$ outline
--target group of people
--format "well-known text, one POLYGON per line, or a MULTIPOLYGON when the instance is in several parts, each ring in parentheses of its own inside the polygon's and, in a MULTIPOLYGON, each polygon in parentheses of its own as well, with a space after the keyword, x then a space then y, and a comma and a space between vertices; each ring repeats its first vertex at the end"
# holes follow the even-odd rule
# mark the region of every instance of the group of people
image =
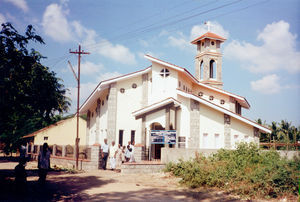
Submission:
POLYGON ((134 140, 133 142, 129 141, 127 146, 121 146, 120 143, 117 147, 114 140, 113 142, 112 140, 110 147, 107 143, 107 139, 104 139, 104 143, 105 144, 101 145, 101 150, 102 160, 101 165, 102 169, 106 170, 107 160, 109 160, 111 170, 115 170, 116 168, 120 168, 122 163, 127 162, 135 162, 134 155, 134 140))
MULTIPOLYGON (((27 175, 25 169, 27 161, 29 161, 28 157, 26 153, 26 147, 23 145, 21 145, 20 150, 20 156, 19 163, 15 168, 15 181, 17 190, 22 191, 26 190, 27 175)), ((51 153, 47 143, 44 143, 42 149, 39 154, 38 157, 38 173, 39 177, 38 181, 42 186, 45 182, 48 170, 50 169, 50 155, 51 153)))

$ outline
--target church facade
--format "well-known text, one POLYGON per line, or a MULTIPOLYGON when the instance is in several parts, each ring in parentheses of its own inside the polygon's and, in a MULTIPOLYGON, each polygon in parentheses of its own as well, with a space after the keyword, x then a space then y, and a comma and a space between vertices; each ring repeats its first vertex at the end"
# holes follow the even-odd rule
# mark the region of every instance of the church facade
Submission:
POLYGON ((87 145, 102 144, 105 137, 110 142, 114 140, 117 144, 126 145, 128 141, 133 141, 147 152, 150 148, 153 153, 152 158, 160 158, 160 148, 167 145, 151 144, 150 139, 151 130, 176 130, 176 143, 169 147, 184 148, 215 149, 223 148, 234 149, 237 142, 259 142, 259 133, 271 133, 270 129, 256 123, 242 116, 242 110, 251 108, 248 102, 244 97, 223 90, 222 73, 222 60, 221 45, 226 39, 208 31, 207 33, 190 42, 198 47, 195 59, 195 77, 186 69, 146 54, 146 58, 152 65, 142 70, 100 82, 96 88, 82 105, 80 109, 80 114, 87 114, 87 136, 86 141, 87 145))

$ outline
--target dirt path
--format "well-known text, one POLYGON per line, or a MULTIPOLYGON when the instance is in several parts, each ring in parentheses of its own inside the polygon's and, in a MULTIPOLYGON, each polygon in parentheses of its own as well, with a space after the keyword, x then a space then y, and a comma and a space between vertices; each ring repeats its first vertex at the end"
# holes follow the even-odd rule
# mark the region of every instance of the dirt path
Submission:
POLYGON ((0 200, 14 200, 18 199, 33 200, 64 201, 238 201, 238 200, 221 192, 209 190, 203 190, 197 191, 185 189, 178 184, 178 179, 171 177, 164 173, 154 174, 122 174, 117 172, 101 170, 74 174, 67 174, 64 172, 50 172, 47 178, 48 181, 44 187, 40 186, 37 182, 37 176, 36 163, 30 162, 26 167, 28 175, 28 189, 25 195, 18 194, 14 187, 12 175, 13 175, 13 170, 17 163, 15 162, 0 162, 0 176, 5 176, 4 180, 0 180, 1 189, 0 190, 0 200))

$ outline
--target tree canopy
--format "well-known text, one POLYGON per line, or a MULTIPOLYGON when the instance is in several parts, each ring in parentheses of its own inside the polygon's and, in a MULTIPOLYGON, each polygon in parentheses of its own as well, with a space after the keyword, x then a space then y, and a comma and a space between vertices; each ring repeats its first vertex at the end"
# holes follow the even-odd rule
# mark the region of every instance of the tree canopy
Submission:
POLYGON ((0 141, 5 143, 7 152, 15 148, 21 140, 20 137, 39 129, 56 121, 58 113, 62 113, 68 111, 70 105, 69 98, 65 97, 66 90, 60 79, 56 77, 55 72, 49 70, 49 68, 41 64, 41 61, 44 57, 37 51, 33 49, 28 50, 29 42, 44 44, 43 39, 35 33, 35 30, 32 25, 28 25, 24 35, 19 34, 17 30, 9 23, 4 23, 0 35, 0 123, 0 141))

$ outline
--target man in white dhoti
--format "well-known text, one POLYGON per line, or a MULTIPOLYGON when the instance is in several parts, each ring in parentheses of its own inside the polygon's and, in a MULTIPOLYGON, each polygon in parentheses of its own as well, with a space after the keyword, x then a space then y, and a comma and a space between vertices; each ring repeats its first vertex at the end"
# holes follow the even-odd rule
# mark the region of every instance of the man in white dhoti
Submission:
POLYGON ((118 149, 115 144, 115 141, 112 141, 111 146, 109 148, 109 154, 110 166, 111 170, 114 170, 116 167, 116 161, 117 149, 118 149))

